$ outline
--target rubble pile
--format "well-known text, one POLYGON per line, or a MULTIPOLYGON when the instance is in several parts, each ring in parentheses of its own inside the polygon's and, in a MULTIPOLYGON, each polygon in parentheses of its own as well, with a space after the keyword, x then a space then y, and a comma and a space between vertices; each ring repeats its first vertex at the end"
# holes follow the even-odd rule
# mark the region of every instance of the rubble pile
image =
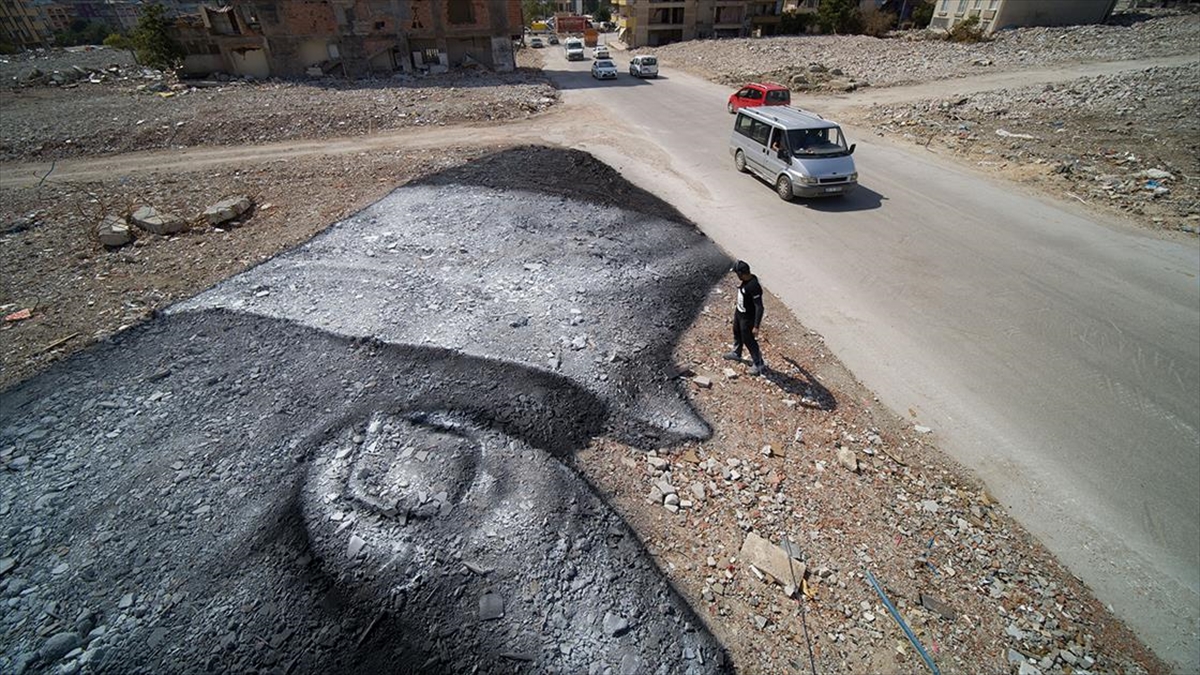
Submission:
POLYGON ((951 152, 984 167, 1033 167, 1017 179, 1046 186, 1082 203, 1117 209, 1152 227, 1200 234, 1200 162, 1193 141, 1200 136, 1200 122, 1190 113, 1200 99, 1200 65, 1171 68, 1152 68, 1125 76, 1099 76, 1066 83, 971 94, 948 100, 928 99, 896 105, 874 105, 864 114, 852 112, 846 118, 869 126, 877 135, 898 137, 951 152))
MULTIPOLYGON (((999 32, 993 41, 971 44, 951 43, 928 31, 902 32, 888 38, 822 35, 688 41, 643 51, 658 54, 665 68, 681 68, 701 74, 714 81, 734 86, 753 80, 773 78, 790 81, 789 73, 803 75, 815 64, 829 71, 840 70, 844 80, 854 80, 875 87, 902 85, 969 76, 989 71, 1053 67, 1057 65, 1098 61, 1117 61, 1193 54, 1200 39, 1200 16, 1193 14, 1163 14, 1157 18, 1130 22, 1121 15, 1108 25, 1024 28, 999 32)), ((837 77, 822 81, 837 82, 837 77)))
POLYGON ((23 62, 0 69, 4 82, 14 77, 26 86, 16 88, 0 102, 5 132, 0 140, 0 161, 31 161, 201 145, 228 145, 360 135, 407 128, 522 119, 546 110, 558 101, 558 93, 539 73, 527 70, 504 74, 469 69, 426 78, 401 75, 377 80, 349 81, 333 78, 255 81, 247 79, 176 80, 157 71, 122 64, 98 67, 70 65, 69 51, 48 64, 23 62), (53 94, 54 116, 45 115, 46 87, 61 79, 53 94))

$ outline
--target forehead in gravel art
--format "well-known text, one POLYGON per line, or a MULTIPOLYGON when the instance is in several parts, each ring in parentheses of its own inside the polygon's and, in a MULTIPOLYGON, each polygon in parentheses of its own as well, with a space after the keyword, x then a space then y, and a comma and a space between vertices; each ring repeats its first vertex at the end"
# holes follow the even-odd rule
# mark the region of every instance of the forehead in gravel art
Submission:
POLYGON ((644 448, 707 433, 668 378, 671 346, 729 260, 663 206, 582 153, 521 148, 400 190, 315 239, 172 309, 165 317, 128 332, 0 395, 0 441, 7 461, 21 470, 2 474, 0 516, 14 563, 0 587, 16 609, 4 619, 2 671, 50 672, 72 662, 86 672, 472 672, 712 672, 726 668, 721 647, 649 560, 633 533, 568 464, 571 453, 603 433, 644 448), (579 194, 558 194, 545 185, 581 185, 579 194))

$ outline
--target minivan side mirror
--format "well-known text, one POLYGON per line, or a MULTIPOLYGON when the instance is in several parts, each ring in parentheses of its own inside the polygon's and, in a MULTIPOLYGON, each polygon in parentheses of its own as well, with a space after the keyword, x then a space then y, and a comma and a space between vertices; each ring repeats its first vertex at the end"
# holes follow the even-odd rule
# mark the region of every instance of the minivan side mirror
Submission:
POLYGON ((851 144, 849 148, 849 154, 853 154, 854 153, 856 148, 856 144, 851 144))
POLYGON ((785 161, 786 163, 790 164, 791 160, 790 156, 788 152, 785 148, 779 148, 777 152, 778 158, 785 161))

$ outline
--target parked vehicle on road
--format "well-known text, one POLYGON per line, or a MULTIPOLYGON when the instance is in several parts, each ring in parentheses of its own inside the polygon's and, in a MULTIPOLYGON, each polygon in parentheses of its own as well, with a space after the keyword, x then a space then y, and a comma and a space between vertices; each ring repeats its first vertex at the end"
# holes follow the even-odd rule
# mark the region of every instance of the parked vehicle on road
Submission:
POLYGON ((636 77, 641 78, 649 77, 654 78, 658 78, 658 66, 657 57, 650 55, 636 55, 630 60, 629 70, 629 74, 636 77))
POLYGON ((559 45, 559 39, 556 34, 550 34, 548 38, 549 45, 559 45))
POLYGON ((616 79, 618 74, 617 68, 614 62, 609 59, 598 59, 593 62, 591 69, 592 76, 597 79, 616 79))
POLYGON ((791 105, 790 89, 782 85, 771 82, 760 83, 754 82, 746 85, 729 96, 727 107, 728 112, 732 114, 743 108, 779 105, 791 105))
POLYGON ((605 45, 597 45, 593 50, 593 59, 607 59, 611 58, 611 56, 608 47, 605 45))
POLYGON ((738 172, 749 172, 772 184, 781 200, 790 201, 796 197, 841 196, 857 188, 858 173, 852 156, 856 146, 847 144, 841 128, 836 124, 812 112, 784 106, 742 108, 737 114, 728 146, 738 172))
POLYGON ((568 38, 563 43, 567 59, 571 61, 585 59, 584 46, 583 41, 578 38, 568 38))
POLYGON ((541 37, 532 37, 530 40, 530 46, 533 48, 543 48, 545 45, 541 37))

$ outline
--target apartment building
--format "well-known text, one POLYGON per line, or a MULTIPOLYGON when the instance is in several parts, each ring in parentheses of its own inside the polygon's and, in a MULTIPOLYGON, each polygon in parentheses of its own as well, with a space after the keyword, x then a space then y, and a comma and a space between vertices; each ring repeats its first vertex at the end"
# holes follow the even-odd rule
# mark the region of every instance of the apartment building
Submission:
POLYGON ((30 49, 44 46, 52 43, 52 31, 41 13, 32 0, 0 0, 0 43, 19 49, 30 49))
POLYGON ((39 3, 38 7, 43 19, 51 33, 56 33, 65 31, 69 29, 71 23, 75 18, 75 13, 73 8, 69 3, 61 2, 50 2, 46 3, 39 3))
POLYGON ((1111 15, 1119 0, 937 0, 929 28, 947 29, 972 17, 978 18, 980 27, 987 33, 1006 28, 1026 26, 1052 26, 1089 24, 1103 22, 1111 15))
POLYGON ((613 20, 617 24, 618 38, 630 47, 657 46, 685 40, 719 37, 744 37, 754 35, 770 35, 775 33, 781 20, 782 3, 775 0, 613 0, 613 20))
POLYGON ((177 38, 186 50, 184 71, 195 75, 219 72, 263 78, 329 74, 358 77, 374 74, 442 72, 459 66, 480 65, 503 73, 515 69, 514 40, 520 40, 523 22, 520 0, 294 0, 290 1, 235 0, 223 7, 203 6, 199 19, 180 25, 177 38))

